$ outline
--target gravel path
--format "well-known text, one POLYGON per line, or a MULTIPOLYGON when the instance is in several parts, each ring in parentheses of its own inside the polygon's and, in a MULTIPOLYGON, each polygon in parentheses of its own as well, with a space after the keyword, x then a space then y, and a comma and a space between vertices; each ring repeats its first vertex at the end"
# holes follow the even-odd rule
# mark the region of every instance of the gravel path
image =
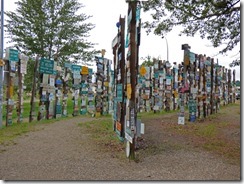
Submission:
POLYGON ((45 125, 43 129, 38 131, 29 133, 16 139, 14 145, 6 146, 6 151, 0 153, 0 179, 3 180, 131 180, 221 180, 240 180, 240 166, 229 164, 210 154, 205 152, 196 152, 184 150, 170 151, 144 158, 142 162, 137 163, 126 159, 112 158, 111 153, 105 152, 98 152, 93 146, 88 133, 79 126, 76 125, 81 122, 92 120, 91 118, 76 117, 72 119, 45 125))

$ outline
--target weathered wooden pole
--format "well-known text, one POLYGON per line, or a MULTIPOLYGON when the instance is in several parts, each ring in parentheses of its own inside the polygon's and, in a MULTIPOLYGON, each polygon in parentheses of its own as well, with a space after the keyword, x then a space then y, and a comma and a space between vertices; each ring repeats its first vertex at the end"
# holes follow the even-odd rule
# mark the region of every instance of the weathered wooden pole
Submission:
POLYGON ((35 102, 36 88, 36 84, 38 76, 38 71, 37 71, 39 64, 39 56, 36 56, 34 68, 34 73, 32 85, 32 92, 31 96, 30 107, 29 122, 32 122, 34 118, 35 114, 36 116, 35 107, 35 102))
POLYGON ((235 94, 236 87, 235 74, 235 70, 233 70, 233 89, 232 87, 233 91, 232 89, 233 97, 233 103, 235 103, 236 97, 236 92, 235 94))
MULTIPOLYGON (((137 80, 136 82, 137 76, 137 65, 136 67, 137 59, 137 55, 136 36, 136 8, 137 2, 135 1, 131 2, 129 2, 129 11, 131 11, 132 17, 130 26, 131 26, 130 34, 131 34, 130 40, 131 48, 131 53, 129 61, 130 61, 130 65, 131 81, 131 100, 130 98, 131 104, 130 112, 131 124, 132 126, 136 127, 137 114, 136 109, 136 86, 137 80)), ((132 143, 130 145, 130 157, 131 159, 135 159, 135 149, 136 141, 135 132, 132 131, 132 135, 133 133, 134 135, 132 139, 132 143)))
MULTIPOLYGON (((203 77, 203 115, 205 119, 207 115, 207 108, 206 103, 207 99, 206 84, 206 65, 204 64, 202 73, 203 77)), ((204 60, 203 62, 207 61, 206 60, 206 56, 204 54, 203 58, 204 56, 204 60)))
POLYGON ((211 84, 210 99, 210 114, 213 114, 214 100, 214 92, 213 88, 214 78, 214 60, 215 59, 211 58, 211 84))

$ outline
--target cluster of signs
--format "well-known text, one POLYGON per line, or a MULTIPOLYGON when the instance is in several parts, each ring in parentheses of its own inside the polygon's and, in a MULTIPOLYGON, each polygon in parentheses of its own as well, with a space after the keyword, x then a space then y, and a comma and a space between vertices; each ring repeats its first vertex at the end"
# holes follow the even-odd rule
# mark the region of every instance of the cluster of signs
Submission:
POLYGON ((188 50, 183 64, 176 65, 176 63, 173 64, 173 69, 169 62, 164 61, 154 60, 152 67, 145 66, 141 66, 139 70, 138 86, 138 107, 141 112, 155 110, 153 111, 168 110, 180 110, 179 115, 178 124, 185 124, 185 106, 188 106, 189 116, 189 121, 194 122, 198 116, 198 118, 206 117, 207 115, 216 112, 219 108, 221 102, 223 105, 234 102, 235 80, 235 70, 231 76, 231 70, 227 70, 226 68, 221 66, 204 56, 192 53, 188 50))
MULTIPOLYGON (((39 72, 42 76, 41 90, 40 97, 39 120, 40 120, 46 117, 48 119, 55 117, 67 116, 67 104, 68 94, 69 90, 72 91, 73 101, 73 111, 72 115, 76 117, 79 113, 82 114, 87 114, 87 102, 86 104, 88 94, 89 92, 89 100, 94 101, 94 95, 92 89, 92 78, 93 70, 85 66, 82 66, 69 63, 65 63, 64 66, 65 70, 62 70, 60 66, 59 68, 56 61, 43 58, 41 58, 39 66, 39 72), (69 83, 72 79, 72 86, 69 86, 69 83), (81 99, 80 105, 79 107, 79 99, 81 99)), ((89 103, 89 107, 91 108, 91 103, 89 103)), ((94 106, 92 110, 94 111, 94 106)))
POLYGON ((113 74, 111 70, 111 67, 112 61, 106 58, 102 57, 95 57, 96 62, 97 66, 96 81, 96 94, 95 101, 96 117, 100 117, 99 116, 108 114, 112 108, 112 95, 110 94, 113 80, 110 80, 113 78, 113 74))
POLYGON ((18 99, 16 105, 17 114, 18 118, 18 122, 22 122, 23 104, 23 90, 25 89, 24 82, 24 77, 27 72, 27 65, 28 57, 24 55, 19 53, 18 50, 8 48, 7 47, 6 52, 4 59, 6 62, 2 63, 5 65, 4 71, 5 70, 4 84, 7 86, 7 93, 6 100, 7 98, 6 115, 6 125, 11 125, 12 123, 12 116, 15 103, 13 98, 14 92, 14 86, 18 86, 18 99))
POLYGON ((138 63, 138 50, 140 43, 140 21, 141 23, 140 14, 140 9, 139 2, 134 2, 129 4, 127 20, 127 30, 125 30, 125 18, 120 18, 117 24, 118 32, 115 38, 112 42, 112 45, 114 57, 114 113, 113 111, 114 129, 118 135, 121 140, 127 140, 127 150, 130 150, 127 155, 128 157, 134 151, 129 149, 131 144, 133 149, 135 146, 135 138, 141 136, 141 133, 144 133, 144 127, 143 125, 137 116, 137 99, 138 99, 136 94, 137 88, 136 89, 138 76, 137 77, 138 63), (125 48, 127 48, 127 54, 125 54, 125 48))

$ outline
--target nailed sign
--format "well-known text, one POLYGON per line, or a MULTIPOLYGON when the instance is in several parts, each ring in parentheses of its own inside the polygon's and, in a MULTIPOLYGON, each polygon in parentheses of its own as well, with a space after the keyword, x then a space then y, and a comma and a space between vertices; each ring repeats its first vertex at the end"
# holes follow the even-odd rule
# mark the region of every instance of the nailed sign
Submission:
POLYGON ((40 63, 39 67, 40 66, 39 70, 40 68, 40 73, 51 74, 53 74, 54 70, 53 71, 54 67, 54 61, 52 60, 47 59, 43 58, 41 58, 40 63))

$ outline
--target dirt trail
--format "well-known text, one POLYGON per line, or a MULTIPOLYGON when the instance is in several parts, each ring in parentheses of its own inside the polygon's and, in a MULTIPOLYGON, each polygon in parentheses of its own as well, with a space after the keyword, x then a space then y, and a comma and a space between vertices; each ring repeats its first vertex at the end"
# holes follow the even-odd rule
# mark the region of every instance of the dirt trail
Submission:
MULTIPOLYGON (((99 150, 92 141, 91 136, 85 128, 81 128, 77 123, 93 120, 95 120, 91 118, 76 117, 71 119, 56 122, 51 124, 45 125, 43 129, 35 132, 31 132, 16 139, 16 144, 4 147, 6 151, 0 153, 0 179, 5 180, 240 180, 240 165, 228 164, 221 159, 207 152, 203 152, 185 149, 173 150, 165 150, 157 154, 152 154, 144 158, 139 162, 130 161, 125 158, 120 158, 112 157, 110 152, 98 151, 99 150)), ((151 131, 149 124, 146 131, 151 131)))

